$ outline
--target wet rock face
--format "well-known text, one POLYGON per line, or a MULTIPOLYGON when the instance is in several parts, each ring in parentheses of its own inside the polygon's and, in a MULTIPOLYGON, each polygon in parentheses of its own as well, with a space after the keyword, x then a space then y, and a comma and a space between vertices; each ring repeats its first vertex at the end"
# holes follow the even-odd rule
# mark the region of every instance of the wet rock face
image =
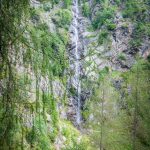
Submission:
POLYGON ((68 95, 69 97, 68 107, 67 116, 74 124, 79 124, 81 121, 81 116, 80 112, 81 106, 81 81, 80 79, 81 75, 81 71, 82 65, 80 60, 81 58, 81 56, 84 50, 83 46, 80 31, 82 30, 82 26, 80 21, 79 23, 79 10, 78 1, 76 0, 73 1, 72 10, 73 17, 72 22, 70 28, 70 47, 69 51, 70 67, 70 72, 72 72, 72 75, 68 81, 69 86, 68 86, 71 91, 70 92, 71 95, 68 95))
POLYGON ((87 41, 85 37, 86 35, 87 30, 86 28, 89 23, 88 19, 87 19, 82 16, 80 5, 78 5, 76 0, 74 0, 72 5, 72 9, 73 17, 72 23, 70 27, 70 42, 68 50, 69 55, 70 67, 71 76, 69 80, 68 78, 68 88, 70 93, 68 94, 69 98, 67 116, 67 118, 70 120, 76 125, 79 123, 79 119, 78 118, 80 114, 80 119, 82 118, 80 112, 83 107, 84 102, 86 98, 85 99, 86 96, 82 93, 84 93, 82 87, 82 76, 84 75, 83 64, 83 60, 85 55, 85 51, 87 43, 87 41))

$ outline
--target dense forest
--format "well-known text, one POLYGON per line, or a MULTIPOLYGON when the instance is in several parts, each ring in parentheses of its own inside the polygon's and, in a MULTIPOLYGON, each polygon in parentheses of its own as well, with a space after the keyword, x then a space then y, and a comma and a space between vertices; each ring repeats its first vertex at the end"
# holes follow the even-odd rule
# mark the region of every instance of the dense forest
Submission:
POLYGON ((0 150, 150 150, 150 0, 0 0, 0 150))

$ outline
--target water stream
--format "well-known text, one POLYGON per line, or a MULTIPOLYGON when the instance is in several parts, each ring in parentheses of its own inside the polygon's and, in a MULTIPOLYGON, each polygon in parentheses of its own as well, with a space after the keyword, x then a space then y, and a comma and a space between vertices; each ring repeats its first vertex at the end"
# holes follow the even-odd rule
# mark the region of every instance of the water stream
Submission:
POLYGON ((81 72, 80 65, 81 67, 80 63, 80 59, 79 44, 79 38, 78 23, 79 8, 78 7, 78 0, 74 0, 73 3, 73 7, 72 11, 73 15, 73 25, 75 44, 74 52, 75 56, 75 74, 74 76, 75 84, 77 91, 77 101, 76 116, 76 120, 77 124, 80 124, 81 120, 81 111, 80 113, 81 109, 80 111, 81 107, 81 87, 80 76, 81 72))

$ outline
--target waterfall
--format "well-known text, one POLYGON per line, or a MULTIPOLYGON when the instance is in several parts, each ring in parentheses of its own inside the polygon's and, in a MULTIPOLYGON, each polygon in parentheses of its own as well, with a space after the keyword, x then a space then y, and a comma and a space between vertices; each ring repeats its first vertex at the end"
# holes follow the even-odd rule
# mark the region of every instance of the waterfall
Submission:
POLYGON ((78 24, 78 17, 79 13, 78 6, 78 0, 74 0, 73 3, 74 3, 73 6, 73 12, 72 10, 73 16, 73 28, 75 44, 74 52, 75 56, 75 74, 74 76, 75 84, 77 91, 77 101, 76 116, 76 120, 77 124, 80 124, 81 120, 81 111, 80 113, 81 105, 81 87, 80 76, 81 72, 80 65, 81 67, 80 63, 80 59, 79 46, 79 39, 78 24))

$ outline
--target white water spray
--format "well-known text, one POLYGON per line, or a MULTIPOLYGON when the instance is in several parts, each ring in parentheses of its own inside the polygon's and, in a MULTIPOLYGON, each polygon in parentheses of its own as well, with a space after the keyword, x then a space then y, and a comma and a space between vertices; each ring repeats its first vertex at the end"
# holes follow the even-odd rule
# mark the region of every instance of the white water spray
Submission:
POLYGON ((75 46, 74 51, 75 49, 75 77, 74 75, 75 80, 75 84, 77 91, 77 106, 76 113, 77 117, 76 115, 76 120, 77 124, 80 124, 81 120, 81 111, 80 113, 81 105, 81 89, 80 74, 81 70, 80 69, 80 62, 79 58, 80 60, 79 46, 78 48, 79 43, 79 39, 78 24, 78 17, 79 13, 78 6, 78 0, 74 0, 73 2, 74 4, 73 9, 72 13, 73 11, 73 23, 75 42, 75 46))

